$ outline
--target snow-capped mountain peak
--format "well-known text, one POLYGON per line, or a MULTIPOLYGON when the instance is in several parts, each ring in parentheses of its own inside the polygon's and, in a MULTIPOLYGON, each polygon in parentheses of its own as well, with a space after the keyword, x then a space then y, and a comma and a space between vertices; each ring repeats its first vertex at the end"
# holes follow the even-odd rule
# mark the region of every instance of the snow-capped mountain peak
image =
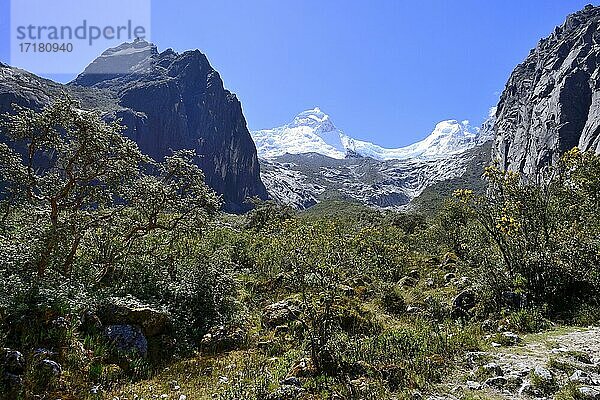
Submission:
POLYGON ((328 132, 336 129, 329 116, 323 112, 321 110, 319 107, 315 107, 314 109, 305 111, 301 113, 294 117, 293 121, 287 126, 292 127, 296 127, 303 126, 310 127, 323 132, 328 132))
MULTIPOLYGON (((469 121, 447 120, 438 123, 433 131, 424 139, 409 146, 390 149, 365 141, 354 139, 335 127, 329 116, 317 107, 298 114, 289 124, 276 128, 250 132, 256 144, 259 157, 267 159, 289 154, 318 153, 332 158, 343 159, 349 154, 372 158, 378 160, 399 160, 415 158, 432 159, 460 153, 482 143, 483 136, 490 132, 484 132, 479 128, 470 126, 469 121)), ((489 120, 482 126, 489 127, 489 120)))
POLYGON ((341 139, 343 133, 335 127, 329 116, 316 107, 316 108, 302 112, 293 118, 292 122, 280 127, 250 132, 256 144, 259 157, 264 158, 273 158, 287 154, 318 153, 333 158, 342 159, 346 157, 346 150, 341 139))

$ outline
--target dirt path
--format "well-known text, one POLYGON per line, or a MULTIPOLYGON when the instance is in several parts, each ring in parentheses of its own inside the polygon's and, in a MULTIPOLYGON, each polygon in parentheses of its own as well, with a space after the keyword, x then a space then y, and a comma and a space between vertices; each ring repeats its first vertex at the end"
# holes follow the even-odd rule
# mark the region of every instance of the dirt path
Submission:
POLYGON ((563 328, 541 334, 532 334, 521 339, 518 345, 496 347, 484 352, 469 353, 464 364, 465 368, 445 388, 450 394, 443 397, 433 397, 429 399, 459 399, 463 398, 504 399, 550 399, 555 398, 600 399, 600 328, 589 328, 585 329, 563 328))

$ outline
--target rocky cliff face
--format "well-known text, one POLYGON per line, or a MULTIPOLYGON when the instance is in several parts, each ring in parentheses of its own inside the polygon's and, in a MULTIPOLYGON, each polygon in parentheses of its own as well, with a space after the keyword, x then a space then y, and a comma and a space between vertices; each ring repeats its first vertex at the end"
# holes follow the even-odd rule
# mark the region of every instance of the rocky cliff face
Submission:
POLYGON ((143 152, 158 160, 177 149, 195 149, 199 156, 198 164, 204 171, 208 185, 224 196, 226 209, 230 211, 242 211, 248 207, 243 203, 247 198, 255 196, 266 198, 266 190, 260 179, 259 165, 255 147, 247 127, 240 103, 236 96, 225 89, 218 72, 212 68, 204 54, 197 50, 179 54, 169 49, 159 54, 154 45, 143 41, 135 41, 106 51, 70 84, 74 87, 89 87, 108 90, 116 94, 121 109, 113 111, 111 117, 122 119, 127 128, 125 133, 137 142, 143 152))
POLYGON ((540 41, 522 64, 518 65, 510 77, 499 102, 496 115, 494 155, 504 169, 534 174, 546 165, 556 162, 562 153, 576 146, 583 150, 600 151, 600 7, 586 6, 583 10, 572 15, 548 37, 540 41))
POLYGON ((426 188, 455 179, 465 185, 459 187, 471 187, 481 180, 483 169, 489 159, 489 150, 482 158, 481 154, 490 146, 481 145, 461 153, 435 159, 421 159, 393 160, 381 161, 366 157, 349 157, 345 159, 336 159, 315 153, 301 154, 288 154, 268 160, 261 160, 262 167, 261 174, 272 199, 279 203, 288 205, 301 210, 309 208, 324 200, 333 199, 351 201, 379 209, 403 210, 410 206, 411 201, 421 195, 426 188))
POLYGON ((260 169, 255 146, 248 131, 239 100, 225 88, 219 75, 210 65, 205 55, 198 51, 190 51, 178 54, 171 50, 159 53, 154 45, 143 41, 135 41, 106 51, 69 85, 62 85, 6 65, 0 65, 0 112, 10 111, 12 102, 25 107, 39 108, 64 91, 79 100, 83 107, 102 111, 108 120, 120 118, 126 127, 125 134, 135 140, 143 152, 158 160, 178 149, 195 149, 199 156, 198 163, 205 173, 207 184, 223 196, 226 210, 234 212, 244 211, 249 206, 243 202, 250 196, 267 197, 266 190, 260 178, 260 169))

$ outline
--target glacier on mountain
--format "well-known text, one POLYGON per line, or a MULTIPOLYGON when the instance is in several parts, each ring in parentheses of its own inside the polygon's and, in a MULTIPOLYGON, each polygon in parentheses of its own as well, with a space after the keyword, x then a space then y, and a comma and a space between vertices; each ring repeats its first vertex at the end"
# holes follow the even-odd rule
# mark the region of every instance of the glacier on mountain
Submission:
POLYGON ((489 159, 495 114, 495 109, 490 109, 489 117, 480 128, 474 128, 466 121, 449 120, 438 123, 432 133, 422 140, 409 146, 393 149, 387 149, 369 142, 354 139, 344 133, 335 126, 328 115, 316 108, 299 113, 291 122, 281 127, 251 132, 257 148, 261 166, 261 177, 269 193, 270 198, 279 203, 286 204, 298 209, 306 209, 326 199, 343 199, 382 209, 404 209, 427 188, 439 182, 457 180, 478 179, 489 159))
POLYGON ((367 157, 380 161, 393 160, 403 160, 415 158, 428 159, 434 159, 464 152, 491 138, 491 131, 471 126, 468 121, 447 120, 438 123, 433 131, 425 139, 405 147, 388 149, 369 142, 358 140, 347 135, 336 127, 329 116, 317 108, 300 113, 288 124, 272 129, 266 129, 250 132, 256 144, 259 157, 265 159, 272 159, 288 154, 297 154, 316 153, 336 159, 344 159, 349 155, 367 157))

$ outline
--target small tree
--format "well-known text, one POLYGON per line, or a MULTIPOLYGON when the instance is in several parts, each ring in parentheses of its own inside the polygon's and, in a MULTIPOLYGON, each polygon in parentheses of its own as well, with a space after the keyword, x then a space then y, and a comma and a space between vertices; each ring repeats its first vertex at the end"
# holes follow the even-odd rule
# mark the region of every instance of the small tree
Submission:
POLYGON ((14 115, 6 115, 1 131, 22 154, 21 158, 5 143, 0 144, 0 151, 6 156, 2 158, 2 179, 5 185, 4 195, 6 210, 18 208, 43 227, 43 231, 37 241, 39 248, 34 261, 39 276, 43 276, 48 266, 60 266, 64 274, 69 274, 77 249, 85 231, 111 216, 117 210, 109 207, 115 203, 120 187, 136 177, 142 162, 149 160, 142 155, 135 143, 123 136, 117 122, 110 124, 103 122, 97 113, 82 111, 74 101, 67 97, 56 101, 40 112, 17 107, 14 115))
POLYGON ((81 110, 78 104, 67 96, 55 101, 40 112, 15 106, 16 113, 5 116, 1 129, 9 143, 0 143, 0 177, 3 183, 2 201, 4 208, 3 228, 6 240, 23 244, 30 240, 31 253, 27 263, 33 265, 39 277, 44 276, 48 268, 70 276, 81 242, 108 232, 119 249, 105 253, 105 261, 120 259, 129 255, 136 241, 155 231, 173 232, 182 227, 200 226, 207 216, 219 208, 219 199, 204 183, 204 175, 193 162, 194 153, 190 151, 179 152, 157 164, 141 153, 135 142, 125 137, 118 122, 106 123, 97 112, 81 110))

